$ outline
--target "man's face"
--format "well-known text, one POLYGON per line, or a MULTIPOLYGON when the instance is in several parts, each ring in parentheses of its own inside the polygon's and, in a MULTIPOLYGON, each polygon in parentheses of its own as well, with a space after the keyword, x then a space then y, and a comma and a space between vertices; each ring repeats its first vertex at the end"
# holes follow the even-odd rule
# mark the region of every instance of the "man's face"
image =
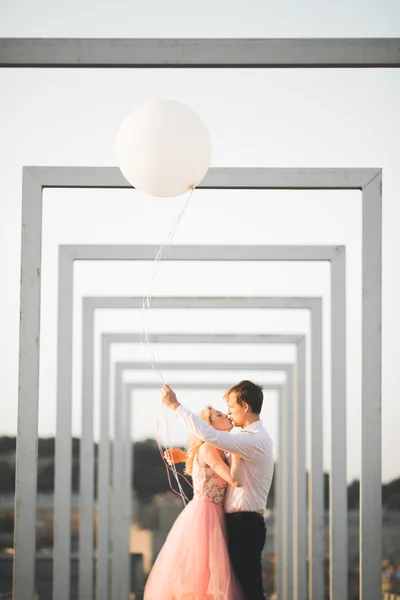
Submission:
POLYGON ((232 391, 227 398, 228 414, 229 417, 232 421, 235 427, 241 427, 245 421, 247 413, 247 404, 241 405, 237 403, 236 394, 232 391))

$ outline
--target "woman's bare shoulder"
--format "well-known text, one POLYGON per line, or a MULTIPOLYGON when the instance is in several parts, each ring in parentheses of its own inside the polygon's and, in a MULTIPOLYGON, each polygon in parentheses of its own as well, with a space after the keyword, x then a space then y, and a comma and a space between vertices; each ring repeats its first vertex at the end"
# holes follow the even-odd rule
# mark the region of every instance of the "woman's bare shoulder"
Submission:
POLYGON ((207 443, 204 443, 202 447, 204 448, 204 457, 209 456, 211 456, 215 458, 219 457, 224 460, 224 452, 221 450, 207 443))

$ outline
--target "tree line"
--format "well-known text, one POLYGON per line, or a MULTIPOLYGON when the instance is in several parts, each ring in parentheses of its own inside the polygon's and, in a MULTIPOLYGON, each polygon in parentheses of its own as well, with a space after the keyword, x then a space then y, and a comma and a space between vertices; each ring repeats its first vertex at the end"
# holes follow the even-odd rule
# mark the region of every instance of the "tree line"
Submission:
MULTIPOLYGON (((156 440, 149 439, 144 441, 138 441, 132 445, 133 470, 132 475, 133 486, 139 497, 144 498, 170 490, 170 485, 166 468, 160 454, 156 440)), ((44 492, 51 493, 54 489, 54 468, 55 438, 39 438, 38 443, 38 492, 44 492)), ((15 484, 15 465, 12 459, 16 446, 16 437, 5 437, 0 437, 0 493, 13 493, 15 484)), ((400 510, 400 477, 382 486, 382 499, 385 509, 400 510)), ((79 492, 79 462, 80 438, 72 438, 72 463, 71 486, 74 492, 79 492)), ((360 485, 358 480, 354 480, 347 488, 348 504, 348 509, 359 509, 360 485)), ((186 494, 190 498, 192 494, 191 481, 190 476, 185 476, 189 483, 183 478, 183 465, 179 465, 178 470, 181 474, 181 483, 186 494)), ((324 478, 325 509, 329 509, 329 475, 325 473, 324 478)), ((273 507, 274 491, 274 484, 270 492, 269 505, 273 507)), ((97 466, 98 444, 94 448, 95 461, 97 466)), ((94 477, 96 490, 97 476, 97 468, 95 468, 94 477)), ((275 475, 279 468, 279 463, 275 468, 275 475)), ((174 485, 173 476, 171 480, 174 485)))

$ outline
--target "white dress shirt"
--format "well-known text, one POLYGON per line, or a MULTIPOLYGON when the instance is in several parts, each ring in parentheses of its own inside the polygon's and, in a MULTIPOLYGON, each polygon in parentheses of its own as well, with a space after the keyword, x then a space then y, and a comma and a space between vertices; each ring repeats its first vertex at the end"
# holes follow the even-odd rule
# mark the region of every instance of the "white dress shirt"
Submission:
POLYGON ((238 455, 242 459, 242 474, 243 484, 240 488, 229 486, 225 497, 225 512, 249 511, 264 514, 273 476, 274 467, 272 439, 264 427, 260 419, 245 428, 235 429, 230 432, 219 431, 181 405, 174 412, 179 420, 189 431, 193 435, 215 447, 227 452, 238 455))

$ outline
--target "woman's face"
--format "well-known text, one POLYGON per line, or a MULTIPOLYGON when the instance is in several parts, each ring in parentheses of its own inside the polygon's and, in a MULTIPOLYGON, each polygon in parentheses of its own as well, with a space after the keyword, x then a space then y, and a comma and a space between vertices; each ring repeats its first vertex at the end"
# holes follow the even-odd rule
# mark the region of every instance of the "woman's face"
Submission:
POLYGON ((211 409, 211 424, 216 430, 223 431, 229 431, 234 427, 227 415, 215 409, 211 409))

